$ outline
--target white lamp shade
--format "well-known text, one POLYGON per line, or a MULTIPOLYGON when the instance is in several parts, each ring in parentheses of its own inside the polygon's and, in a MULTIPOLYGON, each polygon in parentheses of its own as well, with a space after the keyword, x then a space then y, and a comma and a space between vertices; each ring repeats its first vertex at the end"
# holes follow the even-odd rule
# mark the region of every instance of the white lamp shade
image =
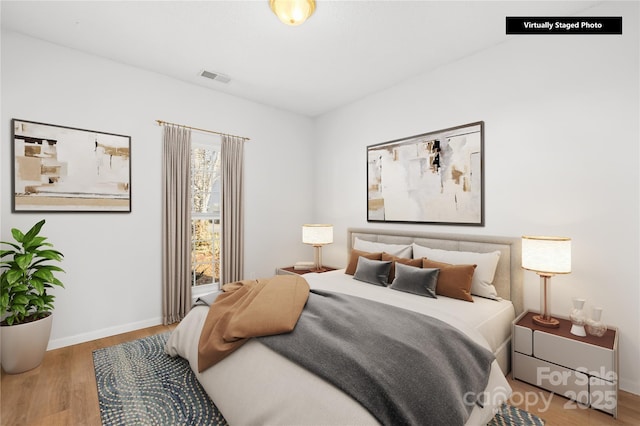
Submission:
POLYGON ((522 236, 522 268, 540 273, 553 274, 566 274, 571 272, 571 239, 564 237, 522 236))
POLYGON ((279 19, 285 24, 293 26, 299 25, 306 21, 313 13, 315 9, 315 0, 270 0, 270 7, 279 19))
POLYGON ((316 245, 321 245, 333 243, 333 226, 326 224, 306 224, 302 226, 302 239, 303 243, 307 244, 316 245))

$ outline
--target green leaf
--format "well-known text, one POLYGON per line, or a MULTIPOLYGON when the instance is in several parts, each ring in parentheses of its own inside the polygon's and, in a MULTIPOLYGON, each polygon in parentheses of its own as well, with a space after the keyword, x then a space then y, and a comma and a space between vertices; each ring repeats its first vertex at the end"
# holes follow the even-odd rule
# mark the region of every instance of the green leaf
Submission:
POLYGON ((22 244, 29 244, 32 240, 32 239, 38 235, 41 229, 45 222, 45 220, 43 219, 34 225, 27 233, 24 237, 24 243, 22 244))
POLYGON ((9 326, 13 325, 15 317, 13 315, 8 317, 7 316, 6 321, 9 326))
POLYGON ((26 296, 22 294, 17 294, 13 300, 13 303, 16 305, 27 305, 29 302, 29 298, 26 296))
POLYGON ((0 311, 5 311, 7 308, 9 304, 9 294, 7 293, 3 293, 0 297, 0 311))
POLYGON ((53 284, 61 287, 64 288, 64 284, 58 279, 54 277, 52 281, 50 282, 53 284))
POLYGON ((63 269, 57 266, 53 265, 38 265, 39 269, 45 269, 50 271, 54 271, 65 272, 63 269))
POLYGON ((24 238, 24 234, 19 230, 15 228, 14 228, 11 230, 13 238, 17 241, 17 242, 22 243, 24 238))
POLYGON ((0 243, 5 244, 7 244, 13 246, 15 249, 15 250, 0 250, 0 258, 4 257, 8 255, 11 255, 16 253, 16 250, 19 251, 22 248, 15 244, 6 242, 0 242, 0 243))
POLYGON ((24 241, 23 245, 25 249, 30 248, 36 248, 44 244, 42 243, 48 238, 37 236, 39 237, 35 237, 28 241, 24 241))
POLYGON ((27 254, 22 254, 14 257, 14 259, 17 265, 20 269, 25 270, 28 268, 31 263, 33 259, 33 255, 30 253, 25 253, 27 254))
POLYGON ((9 285, 11 285, 17 282, 22 279, 23 275, 23 271, 19 270, 10 270, 6 272, 5 276, 9 285))
POLYGON ((36 256, 51 260, 56 260, 61 261, 63 257, 62 253, 56 250, 41 250, 43 251, 39 251, 35 252, 36 256))
POLYGON ((49 270, 45 268, 39 268, 39 269, 35 271, 32 277, 40 278, 44 281, 47 282, 51 282, 54 278, 53 273, 49 270))
POLYGON ((35 289, 38 294, 39 295, 43 294, 45 290, 45 283, 40 280, 36 278, 35 278, 31 280, 31 286, 35 289))
POLYGON ((41 308, 44 306, 44 302, 42 297, 40 296, 42 295, 34 294, 29 294, 28 296, 30 305, 33 306, 41 308))
POLYGON ((12 291, 15 292, 25 292, 29 290, 29 288, 27 285, 23 284, 19 284, 17 285, 12 287, 12 291))

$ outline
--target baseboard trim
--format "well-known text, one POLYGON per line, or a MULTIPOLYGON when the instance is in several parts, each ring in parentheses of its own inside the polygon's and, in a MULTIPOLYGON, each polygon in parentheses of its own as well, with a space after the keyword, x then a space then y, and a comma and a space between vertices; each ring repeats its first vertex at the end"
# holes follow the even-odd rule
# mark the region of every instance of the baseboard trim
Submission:
POLYGON ((635 395, 640 395, 640 383, 632 381, 627 379, 621 378, 619 384, 619 390, 620 390, 631 393, 635 395))
POLYGON ((151 319, 132 323, 124 324, 119 326, 111 327, 61 338, 50 340, 46 350, 51 350, 86 342, 123 333, 163 324, 161 317, 151 319))

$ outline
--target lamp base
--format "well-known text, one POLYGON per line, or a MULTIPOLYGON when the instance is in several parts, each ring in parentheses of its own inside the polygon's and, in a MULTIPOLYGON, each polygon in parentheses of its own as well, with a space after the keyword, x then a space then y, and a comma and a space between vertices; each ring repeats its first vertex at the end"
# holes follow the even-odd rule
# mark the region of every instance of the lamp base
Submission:
POLYGON ((543 327, 554 328, 559 328, 560 323, 557 319, 553 318, 546 319, 541 315, 535 315, 532 319, 535 324, 543 327))

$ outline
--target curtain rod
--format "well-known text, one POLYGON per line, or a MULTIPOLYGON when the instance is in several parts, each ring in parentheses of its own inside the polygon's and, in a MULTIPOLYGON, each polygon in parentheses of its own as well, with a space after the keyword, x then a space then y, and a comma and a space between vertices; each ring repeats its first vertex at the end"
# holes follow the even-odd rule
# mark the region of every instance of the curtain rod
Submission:
POLYGON ((188 126, 174 123, 167 122, 162 120, 157 120, 155 121, 159 124, 157 125, 172 125, 187 128, 194 130, 221 135, 228 136, 232 136, 240 138, 244 140, 250 140, 250 138, 236 135, 219 132, 205 129, 188 126))

